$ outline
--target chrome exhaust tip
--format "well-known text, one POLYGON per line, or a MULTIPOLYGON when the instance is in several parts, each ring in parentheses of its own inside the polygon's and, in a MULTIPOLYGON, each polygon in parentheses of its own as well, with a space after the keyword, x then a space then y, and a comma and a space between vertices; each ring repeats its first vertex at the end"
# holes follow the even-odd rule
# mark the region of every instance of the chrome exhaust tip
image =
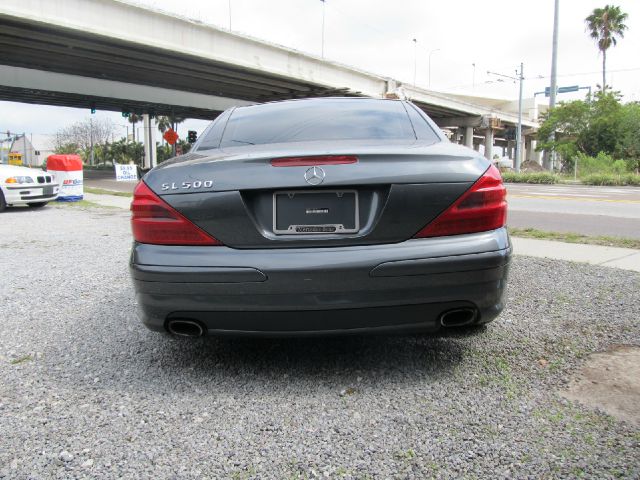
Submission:
POLYGON ((167 324, 167 328, 168 332, 172 334, 177 336, 196 337, 201 337, 205 335, 205 330, 200 323, 190 320, 174 319, 176 320, 170 320, 167 324))
POLYGON ((473 308, 460 308, 449 310, 441 314, 439 318, 440 325, 444 327, 458 327, 468 325, 476 321, 477 315, 477 310, 473 308))

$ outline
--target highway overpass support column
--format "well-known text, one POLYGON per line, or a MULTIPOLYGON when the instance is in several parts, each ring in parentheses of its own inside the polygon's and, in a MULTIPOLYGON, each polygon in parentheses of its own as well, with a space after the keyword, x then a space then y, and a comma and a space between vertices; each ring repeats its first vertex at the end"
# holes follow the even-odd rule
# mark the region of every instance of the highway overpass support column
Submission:
POLYGON ((144 169, 154 168, 157 164, 157 153, 155 141, 155 119, 148 114, 143 114, 144 145, 144 169))
POLYGON ((464 140, 464 145, 470 148, 474 148, 473 146, 473 142, 474 128, 471 126, 470 126, 465 127, 464 140))
POLYGON ((494 133, 492 128, 487 128, 485 131, 484 155, 488 160, 493 161, 493 151, 494 133))
POLYGON ((527 156, 526 158, 527 160, 541 164, 541 157, 540 152, 536 152, 537 142, 534 138, 530 137, 525 137, 526 139, 525 145, 526 145, 527 156))
POLYGON ((512 140, 508 140, 507 145, 507 157, 511 159, 513 159, 513 142, 512 140))

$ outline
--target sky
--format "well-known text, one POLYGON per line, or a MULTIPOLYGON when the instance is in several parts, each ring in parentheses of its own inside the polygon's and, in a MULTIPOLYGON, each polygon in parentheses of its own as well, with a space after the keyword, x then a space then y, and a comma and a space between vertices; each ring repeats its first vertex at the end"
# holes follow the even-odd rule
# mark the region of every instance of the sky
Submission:
MULTIPOLYGON (((524 63, 524 97, 531 97, 549 84, 554 0, 450 0, 446 2, 431 0, 396 0, 392 2, 364 0, 271 0, 137 0, 131 2, 190 18, 318 56, 322 53, 322 20, 324 7, 324 58, 411 83, 437 91, 510 99, 517 99, 518 84, 488 72, 514 76, 520 63, 524 63)), ((640 0, 560 0, 559 31, 558 86, 595 86, 601 82, 601 57, 594 42, 586 32, 584 20, 594 8, 613 2, 629 15, 625 37, 607 52, 607 83, 623 93, 625 101, 640 100, 640 0)), ((8 130, 33 134, 35 145, 44 148, 50 135, 60 128, 89 116, 87 110, 0 102, 0 132, 8 130)), ((189 129, 204 130, 208 121, 189 120, 180 126, 179 132, 183 138, 189 129)), ((112 118, 124 136, 126 123, 119 113, 99 112, 95 116, 112 118)), ((560 94, 558 100, 573 100, 582 94, 560 94)))

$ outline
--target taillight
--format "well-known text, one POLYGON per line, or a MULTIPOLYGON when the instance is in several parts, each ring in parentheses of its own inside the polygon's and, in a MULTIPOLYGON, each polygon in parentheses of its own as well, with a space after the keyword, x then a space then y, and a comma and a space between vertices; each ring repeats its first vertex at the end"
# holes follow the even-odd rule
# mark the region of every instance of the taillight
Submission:
POLYGON ((131 222, 133 235, 135 240, 142 243, 161 245, 223 245, 218 240, 212 237, 191 222, 156 195, 144 182, 140 181, 134 191, 134 196, 130 208, 132 213, 131 222))
POLYGON ((328 165, 351 164, 357 163, 358 159, 356 156, 350 155, 324 155, 320 156, 292 157, 285 157, 273 159, 271 161, 271 165, 275 167, 306 166, 328 165))
POLYGON ((414 238, 445 236, 479 232, 492 230, 505 226, 507 213, 506 192, 499 170, 493 164, 459 199, 415 235, 414 238))

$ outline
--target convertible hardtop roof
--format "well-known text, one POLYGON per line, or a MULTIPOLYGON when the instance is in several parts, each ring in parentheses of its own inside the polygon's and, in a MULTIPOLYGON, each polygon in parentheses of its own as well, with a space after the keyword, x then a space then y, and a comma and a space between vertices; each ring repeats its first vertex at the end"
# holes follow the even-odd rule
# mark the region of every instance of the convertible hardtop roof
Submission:
POLYGON ((358 97, 348 97, 333 96, 329 97, 313 97, 290 99, 272 101, 252 104, 253 105, 246 105, 232 108, 247 108, 264 105, 294 102, 320 102, 334 100, 354 101, 389 102, 408 101, 399 99, 391 98, 358 97))

